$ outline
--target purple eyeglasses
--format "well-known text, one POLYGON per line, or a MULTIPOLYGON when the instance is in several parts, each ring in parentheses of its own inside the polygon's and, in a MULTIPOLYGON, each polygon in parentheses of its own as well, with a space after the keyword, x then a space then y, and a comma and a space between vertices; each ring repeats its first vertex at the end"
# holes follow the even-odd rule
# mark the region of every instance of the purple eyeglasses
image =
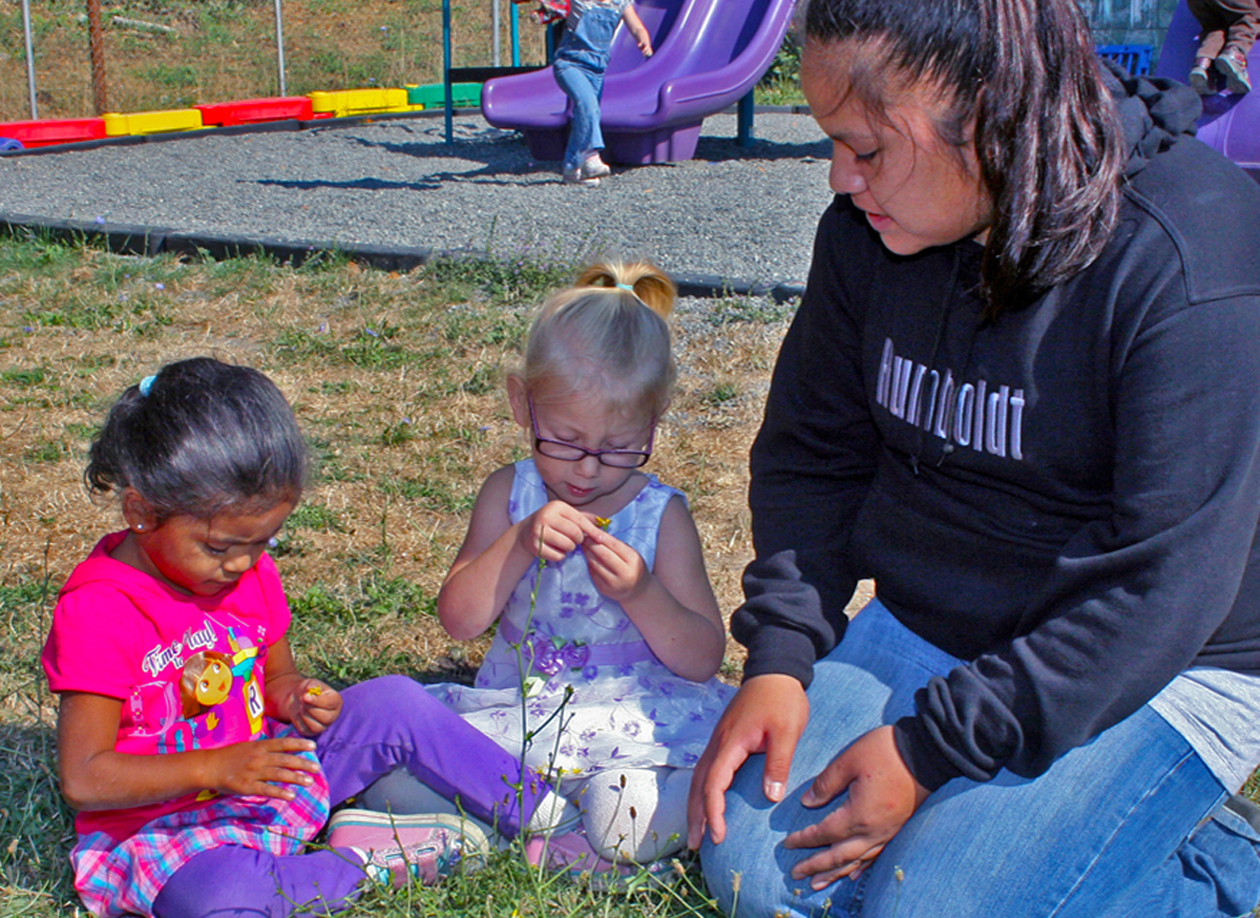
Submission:
POLYGON ((603 465, 618 468, 638 468, 647 463, 651 455, 655 433, 656 421, 653 417, 648 441, 645 450, 609 449, 590 450, 577 445, 543 437, 539 431, 533 399, 530 394, 527 398, 530 414, 535 447, 542 455, 558 460, 575 462, 583 460, 586 456, 594 456, 603 465))

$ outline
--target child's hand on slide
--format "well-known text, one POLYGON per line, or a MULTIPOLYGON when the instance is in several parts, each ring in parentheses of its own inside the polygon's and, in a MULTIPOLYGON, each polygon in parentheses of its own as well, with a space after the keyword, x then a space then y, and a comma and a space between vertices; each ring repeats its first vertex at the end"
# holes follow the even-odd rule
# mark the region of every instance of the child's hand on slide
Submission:
POLYGON ((306 677, 295 684, 291 700, 291 711, 290 723, 301 733, 306 736, 315 736, 321 733, 337 719, 343 706, 340 694, 320 680, 306 677))
POLYGON ((519 531, 520 544, 525 551, 546 561, 560 561, 585 540, 587 526, 593 527, 588 515, 562 501, 554 500, 545 505, 521 523, 519 531))

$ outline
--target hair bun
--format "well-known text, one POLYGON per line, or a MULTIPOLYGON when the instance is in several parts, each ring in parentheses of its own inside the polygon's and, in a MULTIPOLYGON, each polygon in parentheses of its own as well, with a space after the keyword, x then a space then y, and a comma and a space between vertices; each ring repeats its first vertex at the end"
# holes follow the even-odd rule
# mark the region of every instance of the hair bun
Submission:
POLYGON ((582 271, 576 282, 577 287, 621 288, 634 293, 642 302, 660 316, 667 317, 672 311, 677 295, 676 285, 662 270, 652 263, 644 261, 628 262, 612 261, 592 264, 582 271))

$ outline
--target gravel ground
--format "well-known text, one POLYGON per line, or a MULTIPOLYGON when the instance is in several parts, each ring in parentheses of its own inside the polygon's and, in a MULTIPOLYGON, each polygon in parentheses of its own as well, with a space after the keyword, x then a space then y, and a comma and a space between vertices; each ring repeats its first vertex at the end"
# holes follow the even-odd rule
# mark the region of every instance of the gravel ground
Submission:
POLYGON ((218 135, 0 159, 0 220, 18 215, 101 224, 120 224, 249 239, 269 238, 297 244, 423 248, 446 251, 485 250, 508 256, 529 252, 534 258, 609 255, 650 258, 674 274, 715 276, 734 282, 798 285, 805 281, 816 219, 831 200, 827 184, 828 144, 809 115, 772 112, 755 116, 755 145, 746 151, 735 142, 736 116, 724 113, 707 119, 693 161, 620 170, 596 189, 560 184, 557 163, 534 162, 520 135, 490 127, 480 116, 457 115, 452 146, 446 144, 443 118, 420 117, 288 132, 218 135))

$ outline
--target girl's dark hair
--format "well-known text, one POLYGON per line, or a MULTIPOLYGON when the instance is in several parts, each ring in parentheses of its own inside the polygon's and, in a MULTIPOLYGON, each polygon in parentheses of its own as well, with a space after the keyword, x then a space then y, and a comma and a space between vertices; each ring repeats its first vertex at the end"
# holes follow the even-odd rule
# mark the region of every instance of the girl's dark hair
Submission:
POLYGON ((301 497, 307 470, 307 449, 291 408, 276 385, 257 370, 200 357, 165 365, 153 376, 123 392, 91 446, 84 478, 90 491, 104 494, 134 488, 150 506, 160 522, 180 514, 207 519, 228 508, 266 508, 301 497))
POLYGON ((1076 274, 1096 259, 1116 226, 1125 153, 1122 128, 1105 84, 1086 20, 1076 0, 809 0, 804 16, 805 38, 821 43, 853 41, 869 50, 855 70, 850 90, 875 113, 882 112, 888 88, 927 80, 953 96, 949 113, 936 128, 944 141, 962 146, 974 118, 974 142, 983 184, 992 202, 993 216, 981 267, 991 317, 1005 309, 1027 305, 1042 292, 1076 274))

